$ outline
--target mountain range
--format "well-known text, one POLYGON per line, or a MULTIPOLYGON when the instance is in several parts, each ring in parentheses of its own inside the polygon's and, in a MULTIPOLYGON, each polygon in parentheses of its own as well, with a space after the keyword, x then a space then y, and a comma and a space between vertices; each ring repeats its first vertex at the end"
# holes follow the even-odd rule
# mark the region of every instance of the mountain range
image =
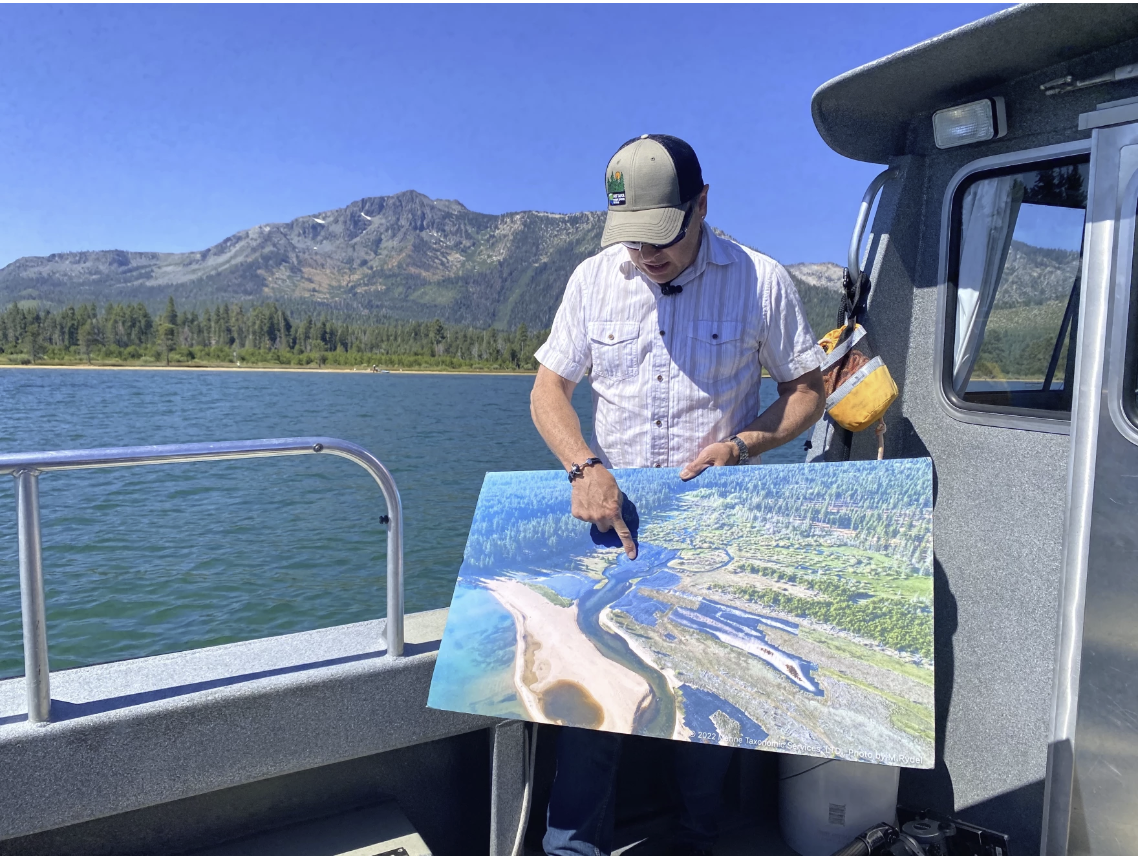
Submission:
MULTIPOLYGON (((200 252, 172 253, 113 250, 58 253, 43 257, 23 257, 0 269, 0 307, 13 302, 38 302, 55 308, 78 303, 141 302, 157 312, 172 295, 180 308, 192 309, 222 302, 257 303, 272 301, 293 313, 321 313, 352 318, 434 319, 481 328, 549 327, 572 269, 599 249, 604 212, 561 214, 531 211, 492 215, 473 212, 455 200, 432 199, 414 190, 383 197, 367 197, 337 209, 243 230, 200 252)), ((837 307, 842 268, 830 262, 788 265, 814 326, 826 331, 837 307)))
POLYGON ((1066 303, 1081 264, 1081 254, 1070 250, 1041 248, 1012 240, 994 303, 996 308, 1012 308, 1028 305, 1034 306, 1052 302, 1066 303))

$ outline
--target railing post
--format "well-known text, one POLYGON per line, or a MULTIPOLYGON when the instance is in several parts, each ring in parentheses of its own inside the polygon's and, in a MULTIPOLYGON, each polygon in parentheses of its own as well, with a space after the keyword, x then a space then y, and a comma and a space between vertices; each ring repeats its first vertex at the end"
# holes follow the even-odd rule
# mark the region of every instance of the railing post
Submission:
POLYGON ((40 518, 38 492, 38 473, 30 468, 14 472, 17 500, 19 558, 26 684, 29 721, 35 723, 47 722, 50 718, 51 701, 41 543, 40 518))
POLYGON ((397 658, 403 656, 404 642, 404 590, 403 577, 402 516, 401 502, 392 480, 392 498, 388 497, 387 552, 387 602, 386 641, 388 658, 397 658))

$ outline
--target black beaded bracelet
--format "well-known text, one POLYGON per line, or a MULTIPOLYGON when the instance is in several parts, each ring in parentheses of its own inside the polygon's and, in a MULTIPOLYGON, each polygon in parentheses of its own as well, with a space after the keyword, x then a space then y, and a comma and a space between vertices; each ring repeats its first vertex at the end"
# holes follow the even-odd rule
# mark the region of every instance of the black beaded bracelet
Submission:
POLYGON ((568 472, 568 480, 571 483, 578 478, 583 477, 584 472, 584 468, 595 465, 601 464, 601 459, 594 457, 590 457, 582 464, 573 463, 571 468, 568 472))

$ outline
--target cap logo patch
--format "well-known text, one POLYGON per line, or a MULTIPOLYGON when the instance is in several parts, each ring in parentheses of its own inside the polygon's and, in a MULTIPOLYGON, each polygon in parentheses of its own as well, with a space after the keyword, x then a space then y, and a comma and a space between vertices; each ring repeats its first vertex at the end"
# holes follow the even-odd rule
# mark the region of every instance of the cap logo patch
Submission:
POLYGON ((617 206, 626 204, 625 184, 622 171, 615 171, 607 177, 606 187, 609 206, 617 206))

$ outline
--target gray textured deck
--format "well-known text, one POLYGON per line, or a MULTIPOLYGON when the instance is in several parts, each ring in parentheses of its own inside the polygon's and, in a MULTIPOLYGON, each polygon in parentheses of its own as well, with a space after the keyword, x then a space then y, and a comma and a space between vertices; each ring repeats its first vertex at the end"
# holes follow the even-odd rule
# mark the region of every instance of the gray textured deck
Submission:
POLYGON ((52 677, 53 722, 43 725, 27 724, 23 678, 0 682, 0 797, 0 840, 15 837, 487 727, 496 720, 427 709, 425 703, 447 610, 407 615, 405 658, 392 661, 377 646, 382 640, 382 622, 370 622, 54 673, 52 677))

